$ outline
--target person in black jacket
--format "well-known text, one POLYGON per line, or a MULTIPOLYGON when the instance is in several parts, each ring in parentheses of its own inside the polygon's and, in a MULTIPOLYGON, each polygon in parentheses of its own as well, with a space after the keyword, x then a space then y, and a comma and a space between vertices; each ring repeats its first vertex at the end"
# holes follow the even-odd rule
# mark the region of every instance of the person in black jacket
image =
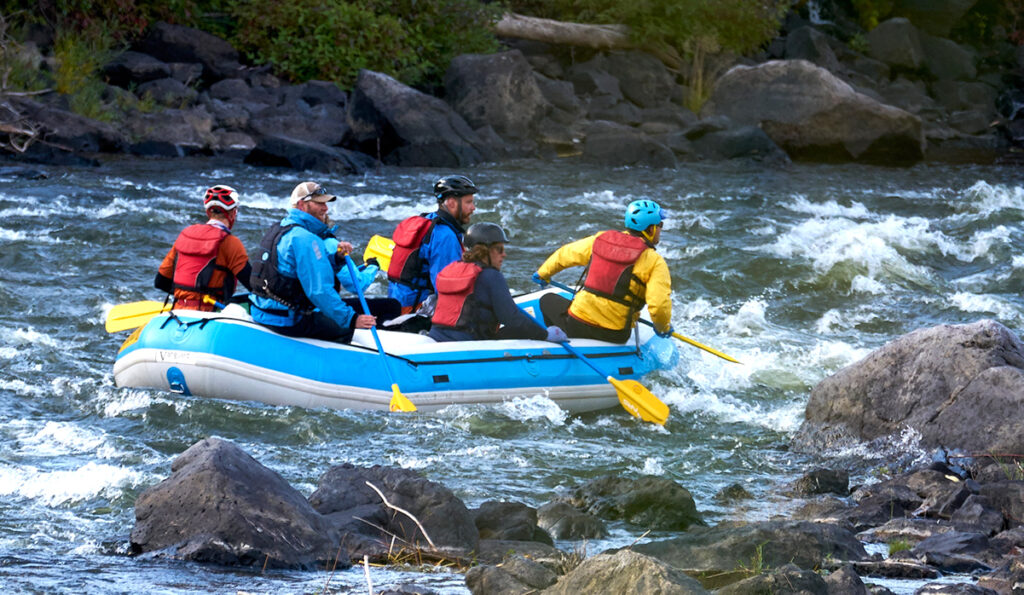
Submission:
POLYGON ((505 257, 505 245, 508 239, 503 229, 494 223, 476 223, 467 230, 464 239, 466 250, 461 260, 448 265, 437 276, 436 290, 438 298, 429 336, 438 341, 462 341, 500 339, 526 339, 562 342, 567 340, 565 333, 557 326, 544 328, 517 306, 511 297, 507 283, 500 270, 505 257))

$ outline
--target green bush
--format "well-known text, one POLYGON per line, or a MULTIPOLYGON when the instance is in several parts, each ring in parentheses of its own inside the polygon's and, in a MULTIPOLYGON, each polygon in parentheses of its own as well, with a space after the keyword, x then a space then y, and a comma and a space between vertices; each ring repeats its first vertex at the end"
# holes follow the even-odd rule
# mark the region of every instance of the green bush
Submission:
POLYGON ((54 51, 57 66, 53 76, 56 91, 67 96, 72 111, 93 119, 110 120, 112 116, 102 102, 101 98, 105 85, 99 78, 97 70, 112 57, 114 44, 110 34, 104 29, 95 26, 92 30, 84 32, 59 31, 55 40, 54 51))
POLYGON ((287 4, 272 0, 233 0, 230 13, 238 24, 234 39, 236 46, 254 62, 272 64, 278 75, 297 82, 312 79, 332 80, 347 88, 353 83, 359 70, 365 68, 388 74, 410 85, 438 85, 451 58, 460 53, 495 51, 497 44, 489 30, 489 22, 497 17, 496 9, 473 1, 459 0, 367 0, 360 2, 332 0, 293 0, 287 4))
POLYGON ((859 23, 868 31, 874 28, 891 14, 893 9, 893 0, 852 0, 852 5, 859 23))

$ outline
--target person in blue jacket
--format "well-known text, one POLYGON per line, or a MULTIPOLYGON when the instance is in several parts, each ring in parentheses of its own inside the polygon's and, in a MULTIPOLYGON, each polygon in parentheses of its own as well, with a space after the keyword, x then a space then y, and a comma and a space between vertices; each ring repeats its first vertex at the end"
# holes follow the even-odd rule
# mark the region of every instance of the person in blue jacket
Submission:
POLYGON ((382 320, 398 315, 400 308, 393 300, 382 299, 368 300, 371 314, 357 313, 358 300, 343 300, 339 294, 340 285, 336 258, 341 258, 338 253, 350 253, 353 247, 347 242, 337 242, 329 228, 328 203, 337 199, 316 182, 305 182, 295 187, 290 198, 291 207, 280 223, 274 225, 261 240, 258 256, 252 266, 252 286, 251 311, 254 321, 285 335, 343 342, 350 341, 356 328, 366 329, 376 325, 378 315, 382 320))
POLYGON ((451 263, 438 274, 436 284, 438 297, 429 336, 437 341, 463 341, 501 339, 522 339, 567 342, 566 334, 557 326, 544 327, 518 307, 512 298, 506 280, 500 271, 505 257, 505 245, 508 239, 503 229, 494 223, 478 223, 471 226, 465 234, 466 251, 458 262, 451 263))
POLYGON ((409 217, 398 225, 393 235, 395 246, 388 269, 389 289, 388 295, 401 303, 403 314, 413 312, 433 293, 437 276, 448 264, 459 261, 463 253, 464 226, 468 225, 475 208, 475 194, 479 191, 470 179, 460 175, 449 175, 436 180, 432 191, 438 202, 438 211, 409 217))

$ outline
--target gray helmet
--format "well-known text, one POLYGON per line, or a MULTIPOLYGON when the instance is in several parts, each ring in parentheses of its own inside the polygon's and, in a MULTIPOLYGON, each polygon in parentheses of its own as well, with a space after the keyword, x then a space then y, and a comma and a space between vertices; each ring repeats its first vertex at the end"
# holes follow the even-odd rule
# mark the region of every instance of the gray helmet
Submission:
POLYGON ((476 194, 478 190, 470 179, 464 176, 458 175, 451 175, 440 178, 436 181, 433 188, 434 194, 439 202, 443 201, 448 197, 459 197, 467 195, 476 194))
POLYGON ((497 224, 486 222, 472 224, 466 232, 464 236, 464 243, 467 250, 478 244, 490 245, 497 243, 508 243, 509 239, 503 229, 497 224))

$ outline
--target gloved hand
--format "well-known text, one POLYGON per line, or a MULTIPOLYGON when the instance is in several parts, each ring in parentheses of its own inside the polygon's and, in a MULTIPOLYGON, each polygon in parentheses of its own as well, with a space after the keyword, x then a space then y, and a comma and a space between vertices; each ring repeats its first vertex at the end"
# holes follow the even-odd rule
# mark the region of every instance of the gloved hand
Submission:
MULTIPOLYGON (((380 270, 378 266, 370 264, 365 264, 356 268, 356 271, 360 289, 364 291, 376 280, 377 274, 380 270)), ((337 277, 345 289, 352 293, 357 293, 356 289, 352 282, 351 276, 346 266, 343 263, 341 268, 337 273, 337 277)))
POLYGON ((668 329, 664 332, 658 331, 655 326, 655 333, 658 337, 665 338, 671 337, 674 332, 674 328, 670 325, 668 329))
POLYGON ((555 342, 560 343, 568 341, 568 338, 564 331, 558 326, 548 326, 547 329, 547 335, 546 340, 550 342, 555 342))
POLYGON ((372 257, 368 259, 367 259, 364 264, 368 266, 370 265, 375 266, 379 269, 379 262, 377 258, 376 257, 372 257))
POLYGON ((532 280, 536 283, 542 288, 546 287, 548 285, 548 281, 544 279, 540 276, 538 272, 535 272, 532 276, 532 280))

